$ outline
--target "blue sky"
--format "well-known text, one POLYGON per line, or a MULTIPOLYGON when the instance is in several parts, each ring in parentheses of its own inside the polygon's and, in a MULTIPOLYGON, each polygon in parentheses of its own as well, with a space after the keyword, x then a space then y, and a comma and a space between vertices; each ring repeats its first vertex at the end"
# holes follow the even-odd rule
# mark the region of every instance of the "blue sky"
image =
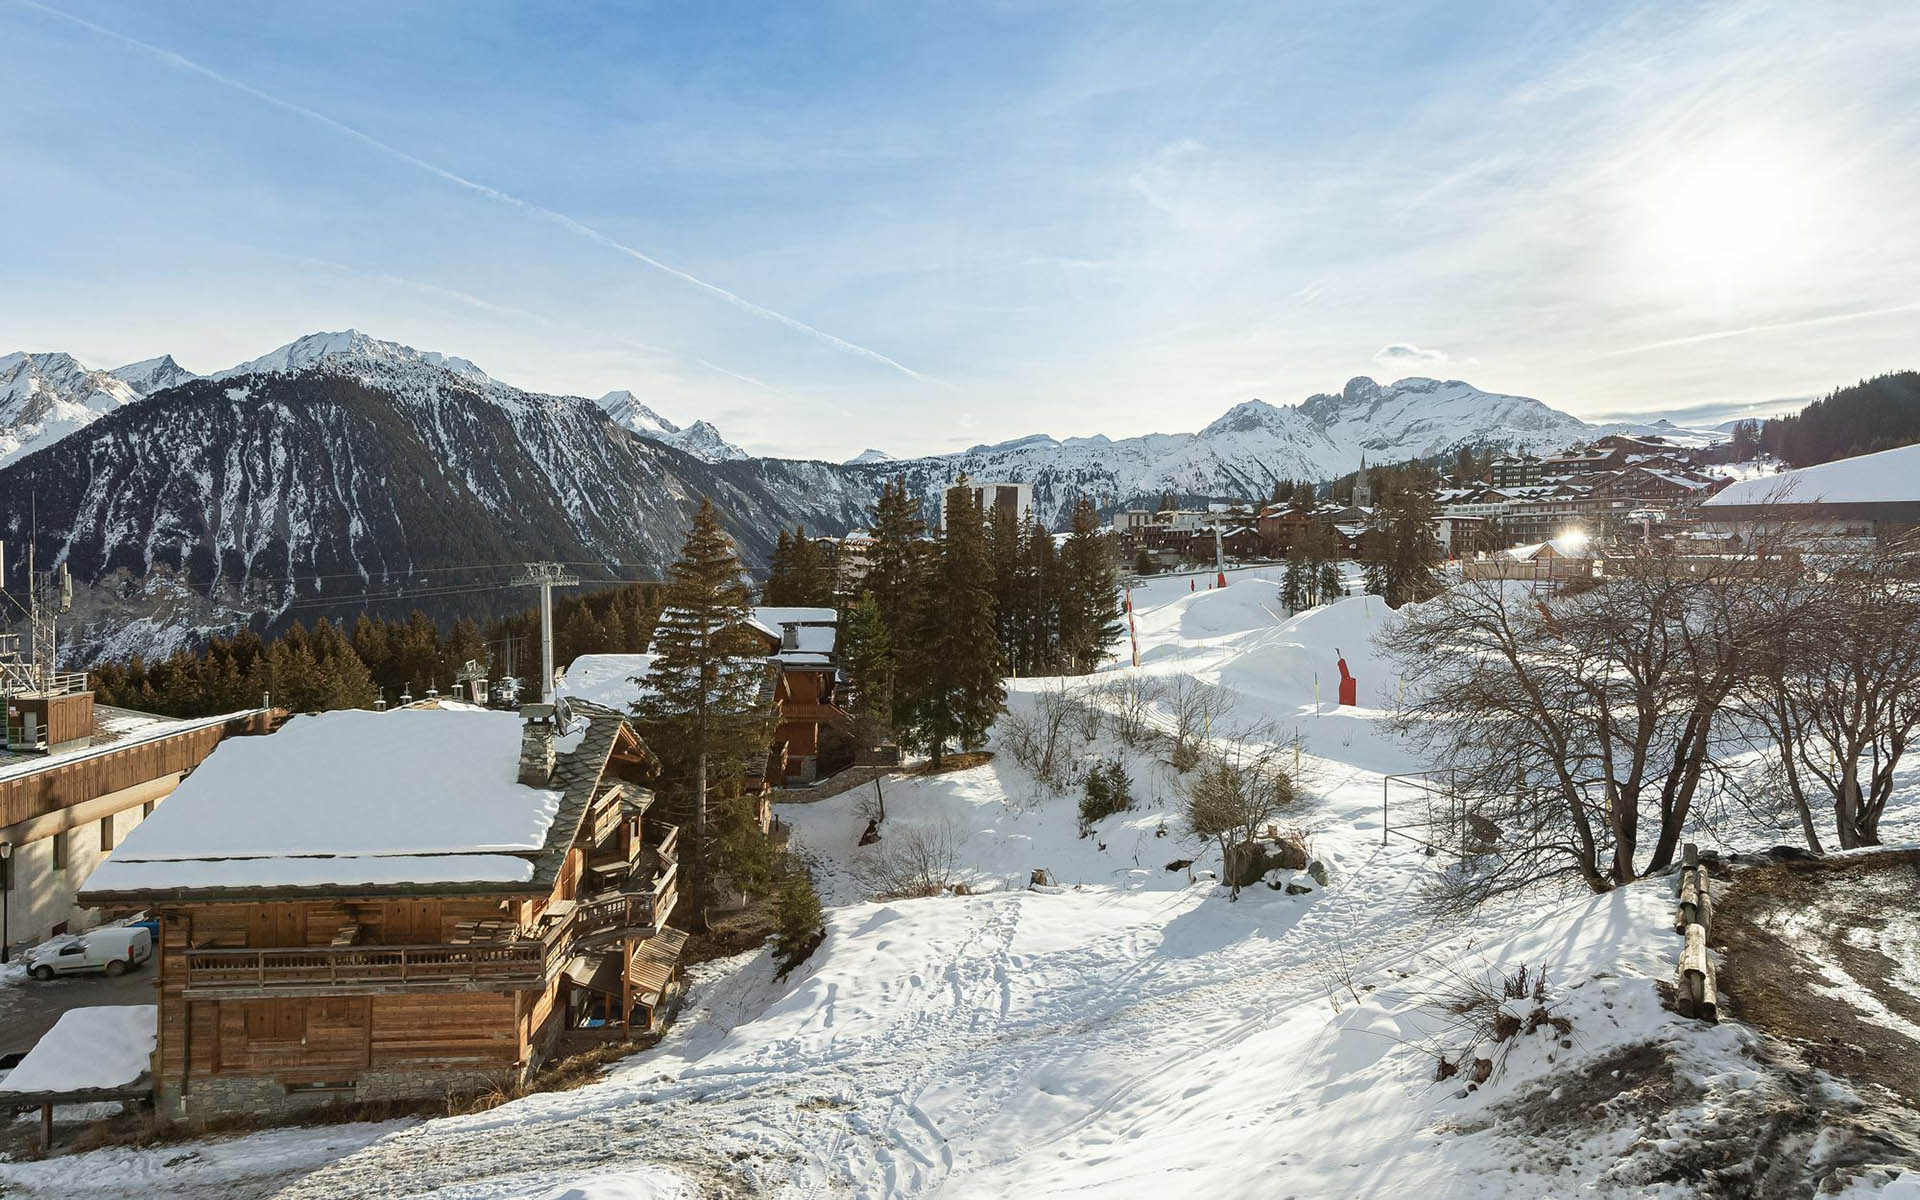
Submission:
POLYGON ((63 349, 101 367, 170 351, 192 370, 217 370, 314 330, 347 328, 463 356, 516 385, 592 396, 627 387, 674 420, 708 417, 749 450, 841 458, 872 445, 896 454, 942 451, 1033 432, 1122 435, 1196 428, 1250 395, 1289 404, 1355 375, 1456 377, 1591 416, 1665 409, 1723 413, 1919 364, 1920 6, 1911 3, 1204 5, 1098 3, 677 5, 0 3, 0 230, 0 349, 63 349))

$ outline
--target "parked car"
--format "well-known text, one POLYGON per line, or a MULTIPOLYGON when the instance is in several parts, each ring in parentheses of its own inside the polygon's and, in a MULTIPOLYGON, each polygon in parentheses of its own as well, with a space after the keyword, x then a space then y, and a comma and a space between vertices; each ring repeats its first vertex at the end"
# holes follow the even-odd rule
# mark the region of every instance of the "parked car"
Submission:
POLYGON ((59 975, 99 971, 111 976, 118 976, 145 963, 152 954, 152 936, 146 927, 136 926, 106 926, 80 934, 63 936, 37 946, 24 957, 28 971, 34 979, 45 981, 59 975))

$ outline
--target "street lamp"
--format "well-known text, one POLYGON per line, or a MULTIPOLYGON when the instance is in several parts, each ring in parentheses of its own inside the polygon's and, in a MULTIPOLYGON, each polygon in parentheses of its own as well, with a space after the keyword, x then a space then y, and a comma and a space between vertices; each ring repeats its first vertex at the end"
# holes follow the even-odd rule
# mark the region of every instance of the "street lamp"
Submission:
POLYGON ((11 856, 14 845, 8 841, 0 841, 0 965, 10 961, 10 897, 12 889, 12 879, 11 856))

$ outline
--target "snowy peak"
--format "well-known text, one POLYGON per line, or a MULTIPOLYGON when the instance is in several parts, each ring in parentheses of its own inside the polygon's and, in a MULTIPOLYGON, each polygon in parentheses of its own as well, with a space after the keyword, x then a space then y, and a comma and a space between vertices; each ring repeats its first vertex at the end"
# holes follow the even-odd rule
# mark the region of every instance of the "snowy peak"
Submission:
POLYGON ((1295 426, 1300 418, 1295 410, 1281 408, 1255 398, 1236 405, 1201 431, 1201 437, 1214 437, 1265 430, 1283 430, 1295 426))
POLYGON ((661 416, 638 399, 630 390, 609 391, 596 402, 614 421, 641 435, 659 440, 681 433, 680 427, 661 416))
POLYGON ((638 399, 630 390, 611 391, 595 402, 612 420, 640 436, 675 448, 708 462, 732 461, 751 457, 746 451, 726 441, 715 426, 703 419, 683 428, 666 419, 638 399))
POLYGON ((877 449, 868 448, 852 458, 847 460, 845 465, 860 465, 895 461, 893 456, 877 449))
POLYGON ((89 369, 68 354, 58 352, 33 354, 19 352, 0 356, 0 466, 29 454, 142 397, 142 392, 109 372, 89 369))
POLYGON ((378 379, 389 379, 423 367, 442 370, 480 385, 493 381, 470 360, 417 349, 398 343, 376 339, 355 329, 306 335, 265 355, 216 373, 212 378, 221 379, 257 374, 286 374, 312 369, 324 369, 378 379))
POLYGON ((129 385, 142 397, 200 377, 182 367, 168 354, 113 368, 107 373, 129 385))

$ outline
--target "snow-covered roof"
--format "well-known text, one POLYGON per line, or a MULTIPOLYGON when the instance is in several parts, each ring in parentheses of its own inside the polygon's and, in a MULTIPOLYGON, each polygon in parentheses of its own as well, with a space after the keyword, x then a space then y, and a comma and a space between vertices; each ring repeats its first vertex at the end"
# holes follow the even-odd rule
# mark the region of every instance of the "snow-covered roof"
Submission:
POLYGON ((382 883, 522 882, 532 877, 528 856, 543 850, 563 794, 517 782, 522 726, 516 713, 432 708, 381 713, 353 710, 295 717, 274 735, 227 740, 88 877, 86 893, 210 887, 292 887, 382 883))
POLYGON ((581 654, 566 669, 556 688, 556 695, 584 701, 624 713, 648 690, 642 682, 657 655, 649 653, 631 654, 581 654))
POLYGON ((765 625, 776 629, 787 624, 834 624, 837 620, 837 611, 830 607, 786 606, 756 606, 752 611, 755 618, 765 625))
POLYGON ((1518 561, 1527 561, 1536 557, 1544 550, 1551 549, 1555 555, 1567 558, 1590 558, 1590 540, 1584 535, 1568 534, 1547 541, 1510 548, 1503 553, 1518 561))
POLYGON ((1777 504, 1810 505, 1920 503, 1920 444, 1917 444, 1734 482, 1704 503, 1707 508, 1777 504))
POLYGON ((53 1093, 122 1088, 134 1083, 147 1073, 156 1041, 157 1009, 152 1004, 74 1008, 62 1013, 52 1028, 36 1043, 21 1062, 0 1083, 0 1093, 53 1093))
POLYGON ((8 756, 0 750, 0 781, 31 774, 178 735, 221 725, 263 713, 262 709, 243 710, 209 717, 183 720, 96 704, 95 711, 96 733, 89 742, 50 754, 31 754, 8 756))

